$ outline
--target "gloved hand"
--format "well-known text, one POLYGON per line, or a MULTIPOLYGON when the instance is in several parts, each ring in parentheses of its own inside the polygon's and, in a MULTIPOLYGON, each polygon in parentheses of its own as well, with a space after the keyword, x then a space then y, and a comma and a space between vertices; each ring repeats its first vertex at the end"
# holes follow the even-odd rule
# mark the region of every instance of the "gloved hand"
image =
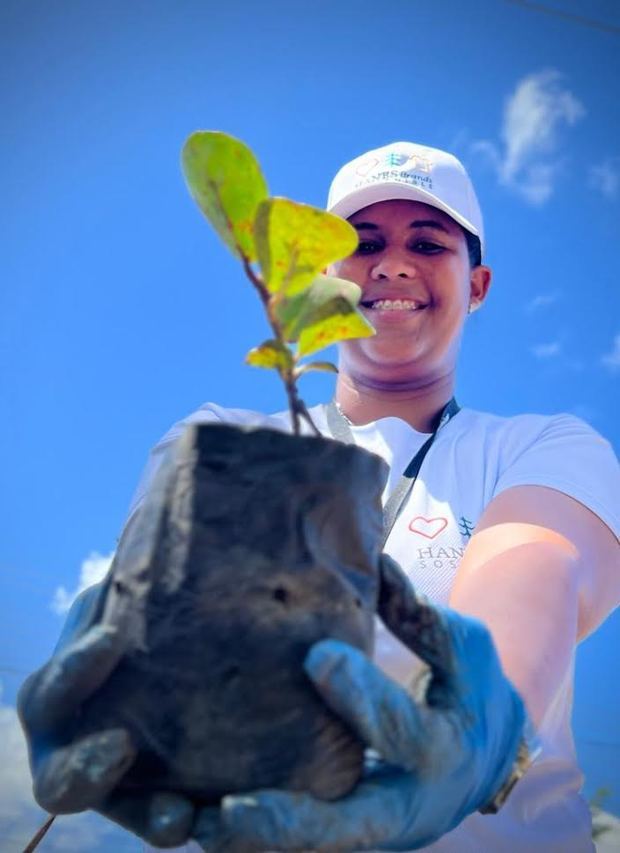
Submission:
POLYGON ((68 742, 67 727, 85 701, 101 686, 117 664, 123 652, 123 641, 117 630, 95 624, 100 613, 105 583, 87 589, 74 603, 53 656, 47 664, 28 678, 22 687, 18 699, 18 709, 29 747, 34 797, 41 807, 52 814, 76 813, 91 807, 157 846, 174 846, 186 841, 194 818, 194 806, 184 798, 170 793, 121 795, 113 789, 134 760, 135 750, 128 733, 120 728, 95 734, 74 742, 68 742))
POLYGON ((101 587, 90 588, 73 606, 57 649, 49 663, 27 680, 19 696, 20 717, 29 740, 35 797, 41 806, 56 815, 93 808, 159 847, 181 845, 191 833, 207 851, 233 853, 257 850, 405 850, 427 845, 458 824, 466 815, 489 802, 511 772, 523 727, 524 712, 521 700, 502 673, 489 633, 476 621, 419 602, 406 578, 390 558, 383 558, 379 612, 387 627, 431 667, 422 702, 390 680, 357 650, 330 639, 313 646, 306 660, 306 671, 323 698, 381 758, 370 762, 364 779, 349 796, 333 803, 321 802, 307 795, 272 790, 225 798, 221 809, 204 808, 196 814, 192 802, 170 793, 121 795, 113 789, 133 760, 135 752, 127 732, 115 729, 70 744, 63 728, 87 698, 103 683, 122 655, 122 639, 112 629, 96 626, 102 595, 101 587))
POLYGON ((320 642, 311 649, 305 663, 306 672, 327 704, 350 725, 364 743, 380 756, 369 763, 365 777, 350 795, 333 802, 319 801, 307 794, 269 790, 225 798, 220 809, 203 809, 192 832, 206 851, 233 850, 323 851, 406 850, 424 847, 455 827, 469 814, 487 805, 510 776, 524 727, 525 713, 521 699, 503 673, 489 633, 480 622, 418 601, 408 580, 390 558, 383 558, 380 614, 389 629, 431 667, 426 681, 413 690, 417 698, 387 677, 359 651, 333 639, 320 642))

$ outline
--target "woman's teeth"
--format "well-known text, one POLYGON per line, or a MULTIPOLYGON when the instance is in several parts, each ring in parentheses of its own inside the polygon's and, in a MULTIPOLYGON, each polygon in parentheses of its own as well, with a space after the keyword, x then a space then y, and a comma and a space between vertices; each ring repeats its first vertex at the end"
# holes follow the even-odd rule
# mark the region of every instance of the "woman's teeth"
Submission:
POLYGON ((387 310, 391 311, 404 310, 416 310, 425 306, 412 300, 404 299, 381 299, 363 303, 367 307, 374 310, 387 310))

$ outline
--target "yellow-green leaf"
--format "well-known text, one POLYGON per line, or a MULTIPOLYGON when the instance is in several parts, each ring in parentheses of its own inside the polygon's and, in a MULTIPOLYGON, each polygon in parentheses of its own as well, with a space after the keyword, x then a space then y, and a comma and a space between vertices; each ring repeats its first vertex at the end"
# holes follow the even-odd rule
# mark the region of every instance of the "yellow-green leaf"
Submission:
POLYGON ((306 356, 330 345, 346 339, 365 337, 374 335, 375 331, 371 324, 358 312, 346 305, 334 306, 334 313, 308 326, 300 333, 298 345, 298 357, 306 356))
POLYGON ((289 370, 293 363, 293 358, 292 354, 288 348, 275 339, 270 339, 249 351, 245 360, 248 365, 265 368, 274 368, 280 370, 289 370))
POLYGON ((322 361, 317 361, 301 365, 295 369, 294 374, 295 379, 300 378, 303 374, 314 371, 338 373, 338 369, 336 365, 330 362, 322 361))
POLYGON ((182 167, 189 191, 215 230, 234 253, 252 262, 257 258, 254 240, 254 221, 259 204, 268 196, 267 185, 255 156, 246 145, 234 137, 218 131, 199 131, 190 135, 182 150, 182 167))
POLYGON ((361 288, 352 281, 329 276, 318 275, 304 291, 291 297, 279 298, 274 301, 275 315, 287 340, 292 342, 298 340, 301 333, 305 328, 337 313, 348 313, 357 308, 361 295, 361 288))
POLYGON ((304 290, 327 265, 351 254, 358 244, 358 235, 354 228, 343 219, 318 208, 295 202, 285 198, 269 198, 261 203, 257 212, 254 230, 257 253, 266 287, 273 293, 284 293, 290 297, 304 290))

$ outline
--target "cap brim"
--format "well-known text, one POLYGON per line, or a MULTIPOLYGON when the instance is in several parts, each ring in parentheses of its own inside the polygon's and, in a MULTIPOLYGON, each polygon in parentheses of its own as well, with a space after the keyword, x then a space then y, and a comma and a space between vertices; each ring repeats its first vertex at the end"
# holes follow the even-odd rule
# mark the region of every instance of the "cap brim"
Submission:
POLYGON ((353 191, 333 206, 328 208, 329 212, 333 213, 347 219, 355 213, 368 206, 378 202, 399 199, 419 201, 434 207, 444 212, 464 228, 482 241, 479 231, 470 221, 436 198, 433 194, 418 187, 404 184, 400 182, 387 182, 375 185, 369 185, 353 191))

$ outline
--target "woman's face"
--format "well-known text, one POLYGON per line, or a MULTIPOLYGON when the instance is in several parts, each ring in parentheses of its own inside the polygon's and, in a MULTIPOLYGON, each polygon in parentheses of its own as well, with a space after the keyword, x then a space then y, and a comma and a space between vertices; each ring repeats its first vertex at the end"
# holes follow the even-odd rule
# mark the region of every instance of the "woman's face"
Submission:
POLYGON ((341 366, 380 382, 405 382, 430 380, 454 369, 464 322, 470 302, 476 307, 485 298, 490 282, 490 270, 482 265, 471 270, 465 237, 460 226, 442 211, 420 202, 404 200, 390 200, 371 205, 355 213, 349 220, 359 233, 360 241, 356 253, 331 267, 331 273, 358 283, 362 290, 361 310, 378 332, 376 336, 348 341, 341 344, 341 366))

